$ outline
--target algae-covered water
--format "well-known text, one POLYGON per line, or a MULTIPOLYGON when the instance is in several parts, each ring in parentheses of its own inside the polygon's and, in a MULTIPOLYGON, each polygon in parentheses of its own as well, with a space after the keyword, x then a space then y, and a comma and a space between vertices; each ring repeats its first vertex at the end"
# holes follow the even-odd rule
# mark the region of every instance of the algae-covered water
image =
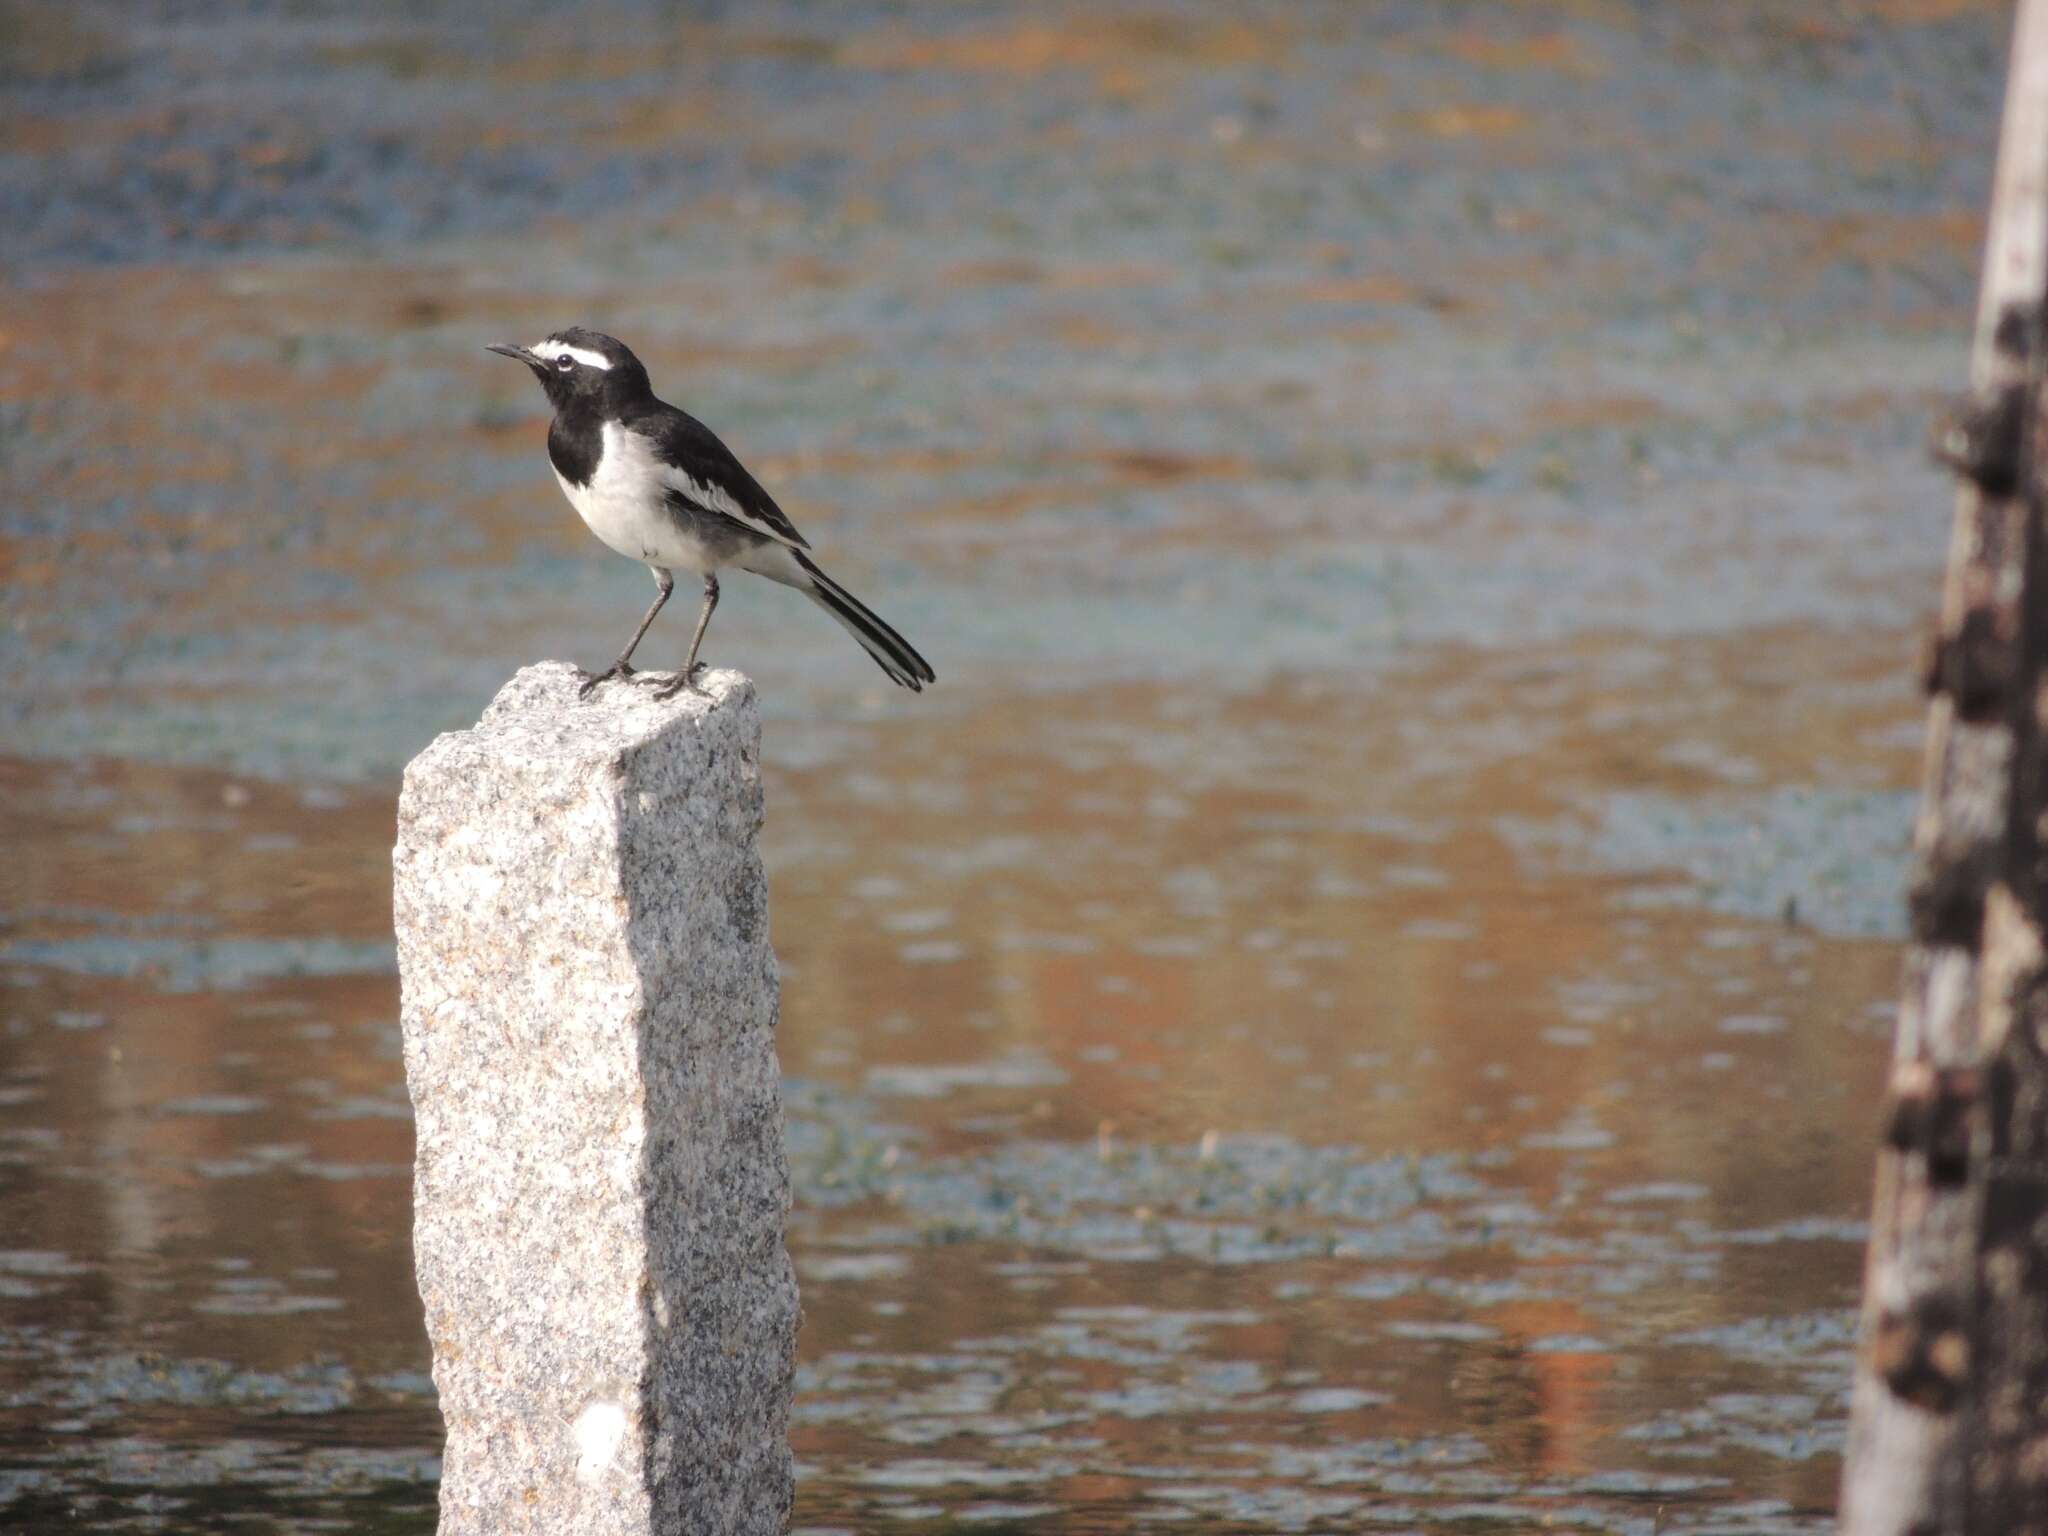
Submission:
MULTIPOLYGON (((939 688, 911 698, 791 593, 733 579, 705 651, 761 683, 798 1274, 800 1530, 1817 1532, 1832 1508, 1919 734, 1908 664, 1935 597, 1949 495, 1921 448, 1936 403, 1960 383, 2003 67, 2006 7, 1960 0, 1195 5, 156 5, 0 5, 0 1523, 27 1531, 431 1531, 439 1431, 408 1255, 410 1124, 398 1057, 387 872, 397 768, 530 659, 609 660, 648 597, 647 579, 580 529, 545 472, 538 392, 484 346, 579 321, 618 333, 768 481, 835 571, 933 658, 939 688)), ((650 665, 681 656, 680 613, 646 642, 650 665)))

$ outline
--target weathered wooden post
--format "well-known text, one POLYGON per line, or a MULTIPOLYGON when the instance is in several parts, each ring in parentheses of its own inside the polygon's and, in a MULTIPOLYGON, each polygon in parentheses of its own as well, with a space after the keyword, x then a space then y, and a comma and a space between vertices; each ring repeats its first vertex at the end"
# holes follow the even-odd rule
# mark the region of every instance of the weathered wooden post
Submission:
POLYGON ((622 684, 579 702, 573 670, 553 663, 519 672, 471 730, 441 737, 407 767, 400 806, 394 882, 406 1073, 416 1113, 415 1255, 447 1435, 440 1535, 673 1536, 784 1531, 794 1483, 787 1429, 798 1300, 783 1235, 789 1197, 776 1052, 777 983, 760 855, 759 724, 750 683, 727 671, 667 703, 622 684))
POLYGON ((1942 445, 1963 478, 1929 683, 1932 693, 1908 953, 1865 1281, 1864 1322, 1842 1496, 1841 1529, 1852 1536, 2048 1532, 2048 946, 2048 841, 2048 706, 2041 667, 2048 654, 2048 553, 2042 530, 2044 311, 2048 298, 2048 0, 2022 0, 2014 37, 1971 371, 1974 404, 1942 445))

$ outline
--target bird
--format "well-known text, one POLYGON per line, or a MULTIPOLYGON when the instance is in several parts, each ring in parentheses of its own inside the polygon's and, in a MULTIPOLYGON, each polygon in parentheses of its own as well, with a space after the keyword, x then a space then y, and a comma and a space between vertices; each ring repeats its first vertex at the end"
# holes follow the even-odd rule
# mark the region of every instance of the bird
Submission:
POLYGON ((658 594, 616 661, 604 672, 586 675, 579 698, 610 679, 638 679, 630 658, 674 589, 678 568, 702 577, 703 601, 681 675, 655 692, 662 699, 695 686, 698 652, 720 595, 718 572, 729 565, 803 591, 851 634, 895 683, 916 692, 937 679, 929 663, 903 637, 821 569, 809 544, 767 491, 709 426, 655 395, 646 368, 623 342, 602 333, 575 325, 554 332, 536 345, 492 344, 486 350, 524 363, 538 379, 554 412, 547 436, 548 458, 565 497, 593 534, 615 552, 649 566, 658 594))

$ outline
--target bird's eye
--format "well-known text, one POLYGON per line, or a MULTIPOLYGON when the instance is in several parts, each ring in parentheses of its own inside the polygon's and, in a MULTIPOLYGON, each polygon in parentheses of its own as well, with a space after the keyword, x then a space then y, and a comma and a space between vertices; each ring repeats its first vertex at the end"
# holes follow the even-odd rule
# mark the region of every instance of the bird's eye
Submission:
POLYGON ((568 355, 563 355, 557 361, 558 372, 568 373, 573 367, 573 361, 568 355))

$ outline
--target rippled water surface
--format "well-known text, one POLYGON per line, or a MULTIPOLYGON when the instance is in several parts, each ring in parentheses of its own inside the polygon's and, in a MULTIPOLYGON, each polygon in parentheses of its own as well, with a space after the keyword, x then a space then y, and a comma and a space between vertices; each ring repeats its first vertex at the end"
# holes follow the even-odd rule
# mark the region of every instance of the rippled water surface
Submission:
MULTIPOLYGON (((531 382, 481 347, 582 320, 631 339, 666 392, 721 427, 850 584, 933 657, 940 687, 899 696, 837 631, 783 590, 732 580, 706 652, 761 682, 799 1278, 798 1525, 802 1530, 1807 1532, 1833 1504, 1919 725, 1909 666, 1944 552, 1948 495, 1920 446, 1937 400, 1959 384, 2003 60, 2005 7, 1968 1, 1376 4, 534 7, 0 5, 0 1522, 28 1531, 431 1531, 439 1431, 408 1255, 410 1119, 398 1057, 387 865, 398 767, 529 659, 608 660, 647 598, 646 577, 589 540, 546 475, 531 382)), ((644 659, 676 660, 686 621, 666 615, 644 659)))

